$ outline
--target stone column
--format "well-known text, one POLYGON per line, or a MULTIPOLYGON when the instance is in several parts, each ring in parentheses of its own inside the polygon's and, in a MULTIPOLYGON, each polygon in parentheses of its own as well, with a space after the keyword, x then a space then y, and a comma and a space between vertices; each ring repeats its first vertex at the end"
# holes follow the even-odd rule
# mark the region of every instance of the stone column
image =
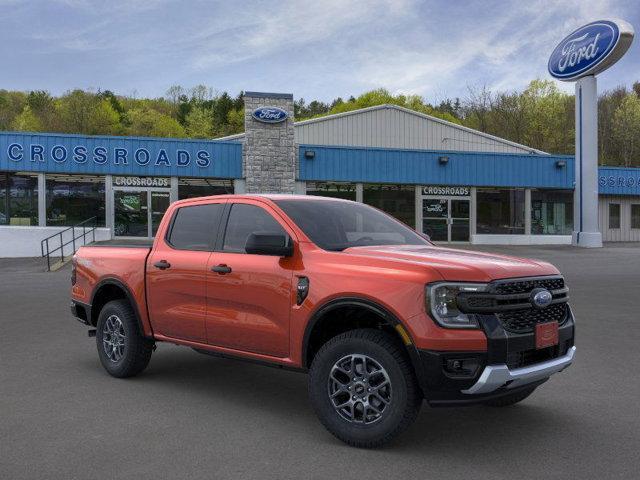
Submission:
POLYGON ((245 108, 245 141, 243 151, 243 169, 245 180, 245 193, 279 193, 294 194, 296 187, 297 155, 294 138, 294 127, 293 94, 287 94, 252 92, 245 92, 244 98, 245 108), (253 118, 253 112, 259 107, 276 107, 286 111, 288 115, 285 121, 274 123, 264 123, 253 118))

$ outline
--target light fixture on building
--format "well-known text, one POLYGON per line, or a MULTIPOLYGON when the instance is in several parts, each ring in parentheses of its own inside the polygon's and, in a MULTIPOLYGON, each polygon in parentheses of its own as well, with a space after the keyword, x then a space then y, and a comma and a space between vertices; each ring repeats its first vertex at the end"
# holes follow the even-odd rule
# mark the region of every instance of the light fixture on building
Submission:
POLYGON ((312 150, 305 150, 304 155, 305 158, 308 159, 314 159, 315 157, 315 152, 312 150))
POLYGON ((439 159, 438 160, 440 165, 447 165, 447 164, 449 161, 449 157, 447 156, 441 156, 437 158, 439 159))
POLYGON ((566 167, 566 161, 564 160, 557 160, 555 163, 556 168, 558 168, 558 169, 566 167))

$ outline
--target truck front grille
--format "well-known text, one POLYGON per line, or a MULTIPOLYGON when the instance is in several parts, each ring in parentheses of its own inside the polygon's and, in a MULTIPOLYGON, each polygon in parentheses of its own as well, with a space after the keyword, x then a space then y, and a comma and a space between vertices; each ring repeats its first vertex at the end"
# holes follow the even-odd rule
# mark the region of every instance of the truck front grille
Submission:
POLYGON ((488 291, 475 293, 475 292, 462 293, 458 295, 458 304, 462 311, 472 313, 495 314, 505 330, 515 333, 528 333, 534 331, 535 324, 556 321, 560 324, 566 321, 569 316, 568 298, 568 289, 561 275, 550 277, 536 277, 517 279, 500 280, 490 283, 488 291), (535 308, 530 299, 533 289, 544 288, 552 293, 552 304, 544 308, 535 308))
POLYGON ((543 309, 536 309, 532 308, 528 309, 506 311, 496 314, 503 327, 507 330, 516 333, 525 333, 533 331, 536 324, 545 322, 556 321, 560 324, 566 320, 568 308, 566 303, 558 303, 543 309))

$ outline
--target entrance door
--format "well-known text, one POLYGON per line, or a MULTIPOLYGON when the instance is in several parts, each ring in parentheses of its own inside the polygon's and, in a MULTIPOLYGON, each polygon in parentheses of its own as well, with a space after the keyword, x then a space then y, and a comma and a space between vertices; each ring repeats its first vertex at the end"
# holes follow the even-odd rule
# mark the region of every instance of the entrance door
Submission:
POLYGON ((423 199, 423 232, 428 235, 433 241, 454 242, 468 242, 470 234, 470 224, 469 217, 470 203, 469 199, 455 198, 429 197, 423 199))
POLYGON ((152 238, 156 232, 163 216, 170 203, 170 192, 166 190, 138 189, 129 188, 114 189, 114 236, 120 237, 152 238))

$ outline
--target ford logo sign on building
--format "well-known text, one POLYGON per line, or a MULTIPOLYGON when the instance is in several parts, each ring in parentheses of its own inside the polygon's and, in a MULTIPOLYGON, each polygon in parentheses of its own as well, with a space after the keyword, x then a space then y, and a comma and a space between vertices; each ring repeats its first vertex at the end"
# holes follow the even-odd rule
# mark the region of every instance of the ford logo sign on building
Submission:
POLYGON ((630 46, 633 38, 634 31, 631 25, 623 21, 602 20, 590 23, 577 29, 560 42, 551 55, 548 64, 549 73, 558 80, 571 81, 586 75, 595 75, 611 66, 621 58, 630 46))
POLYGON ((259 107, 254 110, 252 114, 253 118, 258 121, 265 123, 277 123, 285 121, 288 117, 288 113, 284 110, 280 108, 276 107, 259 107))

